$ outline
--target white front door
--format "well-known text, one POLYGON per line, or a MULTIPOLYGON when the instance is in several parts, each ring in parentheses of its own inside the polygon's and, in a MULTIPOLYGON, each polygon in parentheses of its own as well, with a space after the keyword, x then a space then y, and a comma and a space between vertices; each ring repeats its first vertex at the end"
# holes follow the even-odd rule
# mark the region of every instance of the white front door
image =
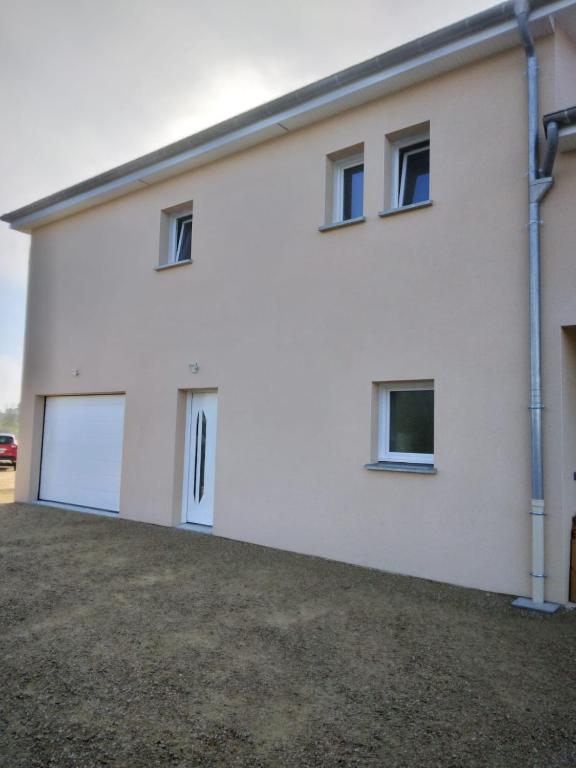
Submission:
POLYGON ((185 522, 208 526, 213 526, 213 514, 215 475, 215 455, 217 412, 217 395, 213 393, 188 393, 185 462, 183 498, 184 516, 185 522))

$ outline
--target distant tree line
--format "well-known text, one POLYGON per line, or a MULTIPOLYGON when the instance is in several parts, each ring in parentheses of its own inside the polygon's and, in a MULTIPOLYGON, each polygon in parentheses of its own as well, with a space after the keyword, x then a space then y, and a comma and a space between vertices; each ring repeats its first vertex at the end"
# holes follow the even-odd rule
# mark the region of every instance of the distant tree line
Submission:
POLYGON ((3 410, 0 410, 0 432, 6 432, 18 435, 19 419, 19 406, 11 408, 7 408, 3 410))

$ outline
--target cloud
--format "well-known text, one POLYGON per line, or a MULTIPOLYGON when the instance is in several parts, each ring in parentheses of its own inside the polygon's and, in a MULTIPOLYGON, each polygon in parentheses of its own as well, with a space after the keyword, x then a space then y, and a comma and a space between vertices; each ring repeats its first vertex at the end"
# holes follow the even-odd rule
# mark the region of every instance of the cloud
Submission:
POLYGON ((282 94, 285 90, 281 77, 267 72, 260 71, 257 67, 237 61, 232 72, 214 71, 199 84, 194 98, 187 98, 188 109, 166 120, 159 137, 159 144, 165 144, 177 140, 231 117, 282 94))
POLYGON ((20 395, 22 368, 21 360, 5 355, 0 355, 0 410, 17 405, 20 400, 20 395))

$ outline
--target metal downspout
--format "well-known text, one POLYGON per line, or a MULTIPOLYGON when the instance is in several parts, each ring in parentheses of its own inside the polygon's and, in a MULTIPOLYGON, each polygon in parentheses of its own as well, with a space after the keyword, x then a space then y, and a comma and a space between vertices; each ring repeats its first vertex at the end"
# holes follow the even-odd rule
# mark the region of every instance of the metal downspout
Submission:
MULTIPOLYGON (((528 0, 516 0, 515 9, 520 34, 527 59, 528 115, 529 258, 530 357, 531 471, 532 568, 531 572, 532 598, 519 598, 512 603, 516 606, 553 613, 559 607, 555 604, 545 602, 545 555, 544 532, 545 508, 543 478, 542 431, 541 336, 541 321, 540 308, 541 300, 540 255, 540 203, 553 184, 552 176, 540 177, 538 169, 538 131, 539 109, 538 80, 538 60, 534 43, 529 27, 529 17, 530 9, 528 0)), ((547 153, 546 167, 550 174, 554 158, 547 153)))

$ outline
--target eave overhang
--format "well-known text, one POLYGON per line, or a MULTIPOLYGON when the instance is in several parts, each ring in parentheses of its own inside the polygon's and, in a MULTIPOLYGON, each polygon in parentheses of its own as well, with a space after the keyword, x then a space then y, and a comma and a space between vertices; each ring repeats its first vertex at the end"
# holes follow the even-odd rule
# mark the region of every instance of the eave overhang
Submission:
MULTIPOLYGON (((512 1, 494 7, 257 107, 193 135, 15 210, 0 217, 14 229, 25 232, 137 190, 298 129, 478 60, 503 52, 520 44, 512 1)), ((536 38, 551 33, 555 17, 560 18, 576 8, 576 0, 533 0, 530 28, 536 38)))

